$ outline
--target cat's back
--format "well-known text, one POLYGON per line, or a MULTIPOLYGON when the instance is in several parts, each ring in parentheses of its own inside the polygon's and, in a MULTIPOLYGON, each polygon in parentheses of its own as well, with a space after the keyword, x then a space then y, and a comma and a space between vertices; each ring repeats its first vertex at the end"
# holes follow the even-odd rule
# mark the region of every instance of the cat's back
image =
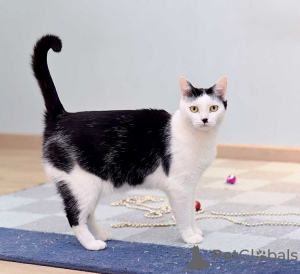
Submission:
POLYGON ((165 127, 170 121, 171 116, 166 110, 150 109, 141 109, 137 110, 125 110, 103 111, 91 111, 71 113, 67 113, 55 119, 46 116, 45 121, 45 135, 60 131, 75 133, 76 131, 81 134, 87 133, 98 132, 105 130, 106 132, 110 131, 125 130, 126 128, 131 131, 136 131, 136 133, 148 132, 150 130, 159 130, 165 127))

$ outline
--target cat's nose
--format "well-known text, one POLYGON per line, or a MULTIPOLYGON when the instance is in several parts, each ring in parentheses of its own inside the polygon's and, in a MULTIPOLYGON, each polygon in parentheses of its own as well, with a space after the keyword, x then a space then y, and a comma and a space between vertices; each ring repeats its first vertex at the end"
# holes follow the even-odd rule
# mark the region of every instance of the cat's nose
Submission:
POLYGON ((209 119, 205 118, 201 120, 203 121, 203 123, 205 124, 209 121, 207 120, 209 119))

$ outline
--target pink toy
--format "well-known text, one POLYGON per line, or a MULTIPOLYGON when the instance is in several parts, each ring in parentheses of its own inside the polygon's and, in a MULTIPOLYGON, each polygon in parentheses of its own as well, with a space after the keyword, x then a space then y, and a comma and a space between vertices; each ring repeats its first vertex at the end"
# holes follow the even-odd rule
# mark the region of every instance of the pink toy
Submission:
POLYGON ((227 178, 227 183, 232 184, 234 184, 236 181, 236 176, 234 175, 229 175, 227 178))

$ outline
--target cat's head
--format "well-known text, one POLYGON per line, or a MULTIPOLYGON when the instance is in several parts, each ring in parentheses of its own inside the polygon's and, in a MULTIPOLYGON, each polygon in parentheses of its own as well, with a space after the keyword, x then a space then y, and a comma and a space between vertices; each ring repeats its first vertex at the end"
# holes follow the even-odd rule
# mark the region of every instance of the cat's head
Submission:
POLYGON ((227 101, 225 98, 227 86, 227 77, 222 77, 217 81, 215 85, 209 88, 197 88, 193 87, 191 83, 186 79, 181 76, 179 81, 182 97, 180 104, 180 112, 192 126, 196 129, 202 130, 206 131, 211 129, 222 123, 226 110, 227 105, 227 101))

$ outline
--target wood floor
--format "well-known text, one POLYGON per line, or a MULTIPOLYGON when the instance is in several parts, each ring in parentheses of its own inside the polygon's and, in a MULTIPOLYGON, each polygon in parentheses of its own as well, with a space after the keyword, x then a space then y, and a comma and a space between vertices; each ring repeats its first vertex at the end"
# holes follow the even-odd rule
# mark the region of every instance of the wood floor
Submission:
POLYGON ((20 150, 4 149, 0 149, 0 195, 6 194, 17 191, 27 188, 39 185, 48 181, 42 167, 41 152, 36 150, 20 150))
MULTIPOLYGON (((27 150, 5 149, 0 149, 0 195, 7 194, 48 182, 43 170, 41 158, 41 152, 38 150, 27 150)), ((26 264, 16 263, 12 262, 0 261, 0 273, 3 274, 71 274, 77 274, 92 273, 88 272, 78 271, 49 267, 26 264)))
POLYGON ((82 274, 86 273, 87 274, 91 274, 91 272, 87 272, 71 270, 58 268, 42 266, 27 264, 16 263, 12 262, 0 261, 0 273, 3 274, 82 274))

